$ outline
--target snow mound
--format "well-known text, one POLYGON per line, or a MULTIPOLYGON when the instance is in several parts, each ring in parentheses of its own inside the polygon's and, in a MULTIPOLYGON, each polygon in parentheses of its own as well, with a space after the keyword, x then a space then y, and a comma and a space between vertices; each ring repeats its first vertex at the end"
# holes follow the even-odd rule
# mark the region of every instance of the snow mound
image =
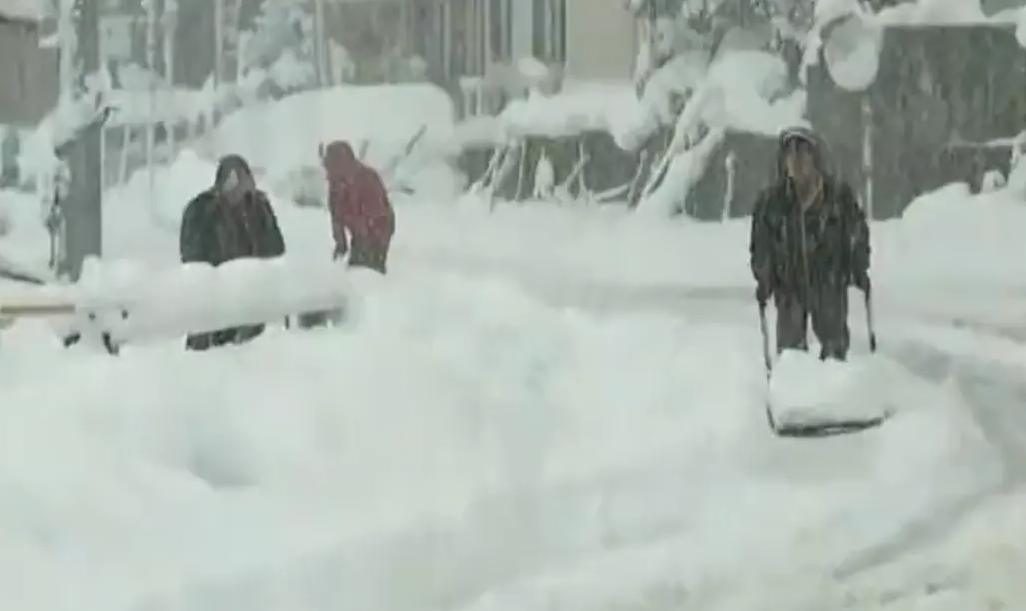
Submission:
POLYGON ((387 277, 351 278, 359 299, 359 316, 339 328, 292 334, 273 329, 251 344, 207 353, 184 353, 178 341, 130 347, 117 360, 88 350, 63 350, 31 324, 17 325, 5 334, 0 427, 2 507, 0 601, 27 608, 292 609, 544 609, 556 594, 568 609, 584 608, 598 591, 618 600, 733 578, 742 567, 795 563, 878 542, 979 479, 988 457, 969 434, 954 445, 952 431, 967 428, 936 387, 919 397, 919 420, 827 446, 786 444, 768 435, 760 418, 764 385, 754 330, 727 325, 697 325, 655 314, 595 316, 539 303, 513 285, 401 268, 387 277), (725 375, 710 375, 711 362, 725 375))
MULTIPOLYGON (((286 255, 272 259, 240 259, 215 267, 200 263, 156 269, 130 261, 88 261, 80 282, 70 288, 67 297, 81 309, 72 326, 83 334, 107 332, 118 342, 210 331, 246 324, 281 323, 284 318, 308 311, 344 310, 352 293, 345 267, 328 257, 309 257, 286 255)), ((30 294, 31 289, 23 289, 23 298, 30 294)))
POLYGON ((901 25, 905 24, 914 25, 942 25, 981 24, 990 21, 982 9, 981 0, 918 0, 882 9, 875 17, 881 24, 901 25))
POLYGON ((349 140, 356 146, 365 141, 370 143, 368 154, 370 160, 386 160, 397 152, 421 129, 426 129, 424 141, 451 140, 455 112, 452 101, 445 91, 433 85, 417 84, 376 86, 345 86, 296 94, 278 101, 259 103, 231 114, 209 137, 217 154, 237 153, 243 155, 256 167, 266 169, 319 164, 318 147, 335 139, 349 140))
POLYGON ((676 96, 686 99, 697 89, 712 88, 722 92, 723 104, 707 113, 709 120, 719 127, 775 134, 784 126, 793 125, 801 115, 802 107, 789 102, 773 104, 768 101, 781 92, 786 82, 786 68, 781 60, 771 54, 757 51, 731 50, 720 55, 708 66, 705 59, 692 54, 676 58, 653 74, 640 97, 632 83, 592 83, 566 82, 561 92, 550 96, 534 92, 523 99, 515 100, 493 121, 477 119, 460 128, 462 139, 467 142, 486 141, 488 136, 499 141, 517 137, 536 136, 557 138, 576 135, 588 131, 606 131, 625 150, 635 149, 662 124, 673 122, 677 110, 672 102, 676 96))
POLYGON ((827 68, 835 83, 844 88, 853 91, 863 91, 875 81, 879 68, 879 58, 882 42, 882 29, 876 24, 865 20, 857 14, 853 14, 835 27, 824 49, 824 56, 827 68))
POLYGON ((816 355, 800 350, 786 350, 775 363, 769 386, 769 399, 777 425, 784 426, 793 424, 812 425, 851 420, 863 420, 882 416, 893 408, 893 398, 888 395, 889 370, 881 366, 881 361, 877 356, 853 357, 846 363, 832 360, 821 361, 816 355))
POLYGON ((230 153, 243 154, 255 170, 267 174, 266 188, 271 185, 283 195, 295 198, 293 188, 297 171, 320 168, 319 147, 336 139, 349 141, 366 162, 383 173, 385 181, 391 187, 401 185, 423 197, 444 199, 455 196, 461 187, 461 179, 447 160, 456 140, 454 124, 455 112, 452 100, 444 90, 430 84, 398 84, 377 86, 345 86, 296 94, 278 101, 258 103, 233 113, 204 140, 200 147, 204 155, 211 158, 230 153))
POLYGON ((1003 289, 1021 286, 1022 277, 1026 277, 1026 260, 1016 254, 1022 252, 1021 234, 1015 230, 1026 222, 1026 208, 1011 187, 972 196, 966 183, 953 183, 932 192, 921 195, 911 202, 900 221, 883 225, 888 231, 882 237, 879 228, 874 239, 880 246, 874 254, 874 267, 881 271, 876 275, 888 282, 904 281, 914 283, 932 283, 939 287, 994 287, 1003 289), (957 236, 957 242, 953 242, 940 236, 957 236))
POLYGON ((737 50, 719 55, 709 68, 708 74, 701 86, 721 91, 722 105, 706 108, 704 118, 709 124, 718 128, 739 130, 776 136, 784 128, 795 124, 801 120, 805 104, 795 104, 795 97, 775 99, 786 87, 786 66, 780 58, 766 52, 737 50))
POLYGON ((639 134, 648 126, 648 118, 632 86, 626 83, 617 85, 607 84, 580 85, 570 90, 548 96, 533 92, 527 98, 512 101, 498 118, 504 137, 544 136, 556 138, 575 135, 588 131, 604 131, 612 135, 618 144, 625 149, 634 146, 640 138, 639 134))

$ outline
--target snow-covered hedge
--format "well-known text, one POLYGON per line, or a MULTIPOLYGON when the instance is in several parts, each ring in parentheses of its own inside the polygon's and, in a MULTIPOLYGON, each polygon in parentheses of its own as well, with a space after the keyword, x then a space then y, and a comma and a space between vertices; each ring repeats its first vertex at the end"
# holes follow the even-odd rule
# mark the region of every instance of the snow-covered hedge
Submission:
POLYGON ((566 83, 558 95, 532 94, 509 105, 498 117, 472 120, 460 132, 463 147, 462 164, 476 191, 484 191, 495 200, 555 199, 561 201, 625 201, 631 206, 669 215, 691 210, 690 197, 709 159, 727 139, 726 134, 747 133, 775 136, 782 128, 802 122, 803 94, 788 95, 786 66, 772 54, 756 51, 734 51, 720 55, 709 66, 705 57, 682 56, 665 65, 650 78, 640 97, 630 82, 618 86, 566 83))
POLYGON ((639 150, 632 152, 622 150, 607 133, 596 131, 561 137, 528 137, 509 147, 471 150, 462 155, 462 168, 481 192, 486 192, 493 202, 555 201, 561 203, 612 203, 637 207, 657 201, 659 210, 670 215, 683 214, 702 220, 719 220, 749 215, 757 193, 773 179, 776 138, 771 135, 738 130, 728 130, 710 138, 683 156, 697 164, 694 173, 685 173, 682 178, 660 167, 673 136, 673 130, 667 127, 660 130, 639 150), (654 196, 664 184, 668 188, 660 198, 654 196))

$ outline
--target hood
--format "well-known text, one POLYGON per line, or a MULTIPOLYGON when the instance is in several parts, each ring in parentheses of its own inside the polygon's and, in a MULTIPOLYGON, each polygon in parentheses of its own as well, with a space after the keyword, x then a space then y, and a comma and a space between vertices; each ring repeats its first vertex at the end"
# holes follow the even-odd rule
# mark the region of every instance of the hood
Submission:
POLYGON ((219 160, 215 174, 214 187, 218 192, 236 191, 240 190, 247 193, 255 190, 255 179, 252 171, 247 161, 240 155, 233 154, 224 156, 219 160))
POLYGON ((822 175, 827 176, 831 175, 829 164, 829 156, 826 144, 820 136, 810 128, 802 126, 796 126, 782 130, 778 136, 777 159, 777 167, 778 177, 782 180, 787 176, 785 160, 787 148, 790 142, 795 139, 799 139, 810 144, 813 157, 813 162, 816 168, 822 175))
POLYGON ((322 161, 325 170, 331 178, 345 180, 351 178, 362 165, 360 161, 356 156, 351 145, 345 141, 338 140, 332 142, 323 150, 322 161))

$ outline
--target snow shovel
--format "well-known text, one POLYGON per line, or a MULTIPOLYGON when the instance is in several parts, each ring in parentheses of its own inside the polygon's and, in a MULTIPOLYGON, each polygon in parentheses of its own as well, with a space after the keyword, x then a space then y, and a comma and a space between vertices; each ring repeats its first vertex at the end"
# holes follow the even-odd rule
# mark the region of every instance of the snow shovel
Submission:
MULTIPOLYGON (((787 438, 822 438, 856 433, 880 427, 893 414, 889 412, 869 418, 843 420, 829 423, 819 422, 811 424, 789 423, 782 426, 775 419, 771 402, 767 399, 765 409, 768 426, 776 436, 787 438)), ((771 354, 765 304, 760 304, 759 309, 764 361, 767 385, 769 385, 772 374, 773 363, 771 354)), ((866 321, 870 351, 875 354, 877 345, 872 313, 872 306, 870 290, 864 292, 866 308, 866 321)))

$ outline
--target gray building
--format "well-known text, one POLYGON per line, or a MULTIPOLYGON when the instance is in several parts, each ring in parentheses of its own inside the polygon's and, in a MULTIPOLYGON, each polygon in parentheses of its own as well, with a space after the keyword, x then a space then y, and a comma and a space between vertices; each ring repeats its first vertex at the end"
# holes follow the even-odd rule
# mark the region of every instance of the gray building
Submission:
POLYGON ((15 13, 0 7, 0 125, 29 126, 38 122, 56 103, 58 91, 56 49, 41 46, 43 23, 39 17, 28 13, 15 13))

